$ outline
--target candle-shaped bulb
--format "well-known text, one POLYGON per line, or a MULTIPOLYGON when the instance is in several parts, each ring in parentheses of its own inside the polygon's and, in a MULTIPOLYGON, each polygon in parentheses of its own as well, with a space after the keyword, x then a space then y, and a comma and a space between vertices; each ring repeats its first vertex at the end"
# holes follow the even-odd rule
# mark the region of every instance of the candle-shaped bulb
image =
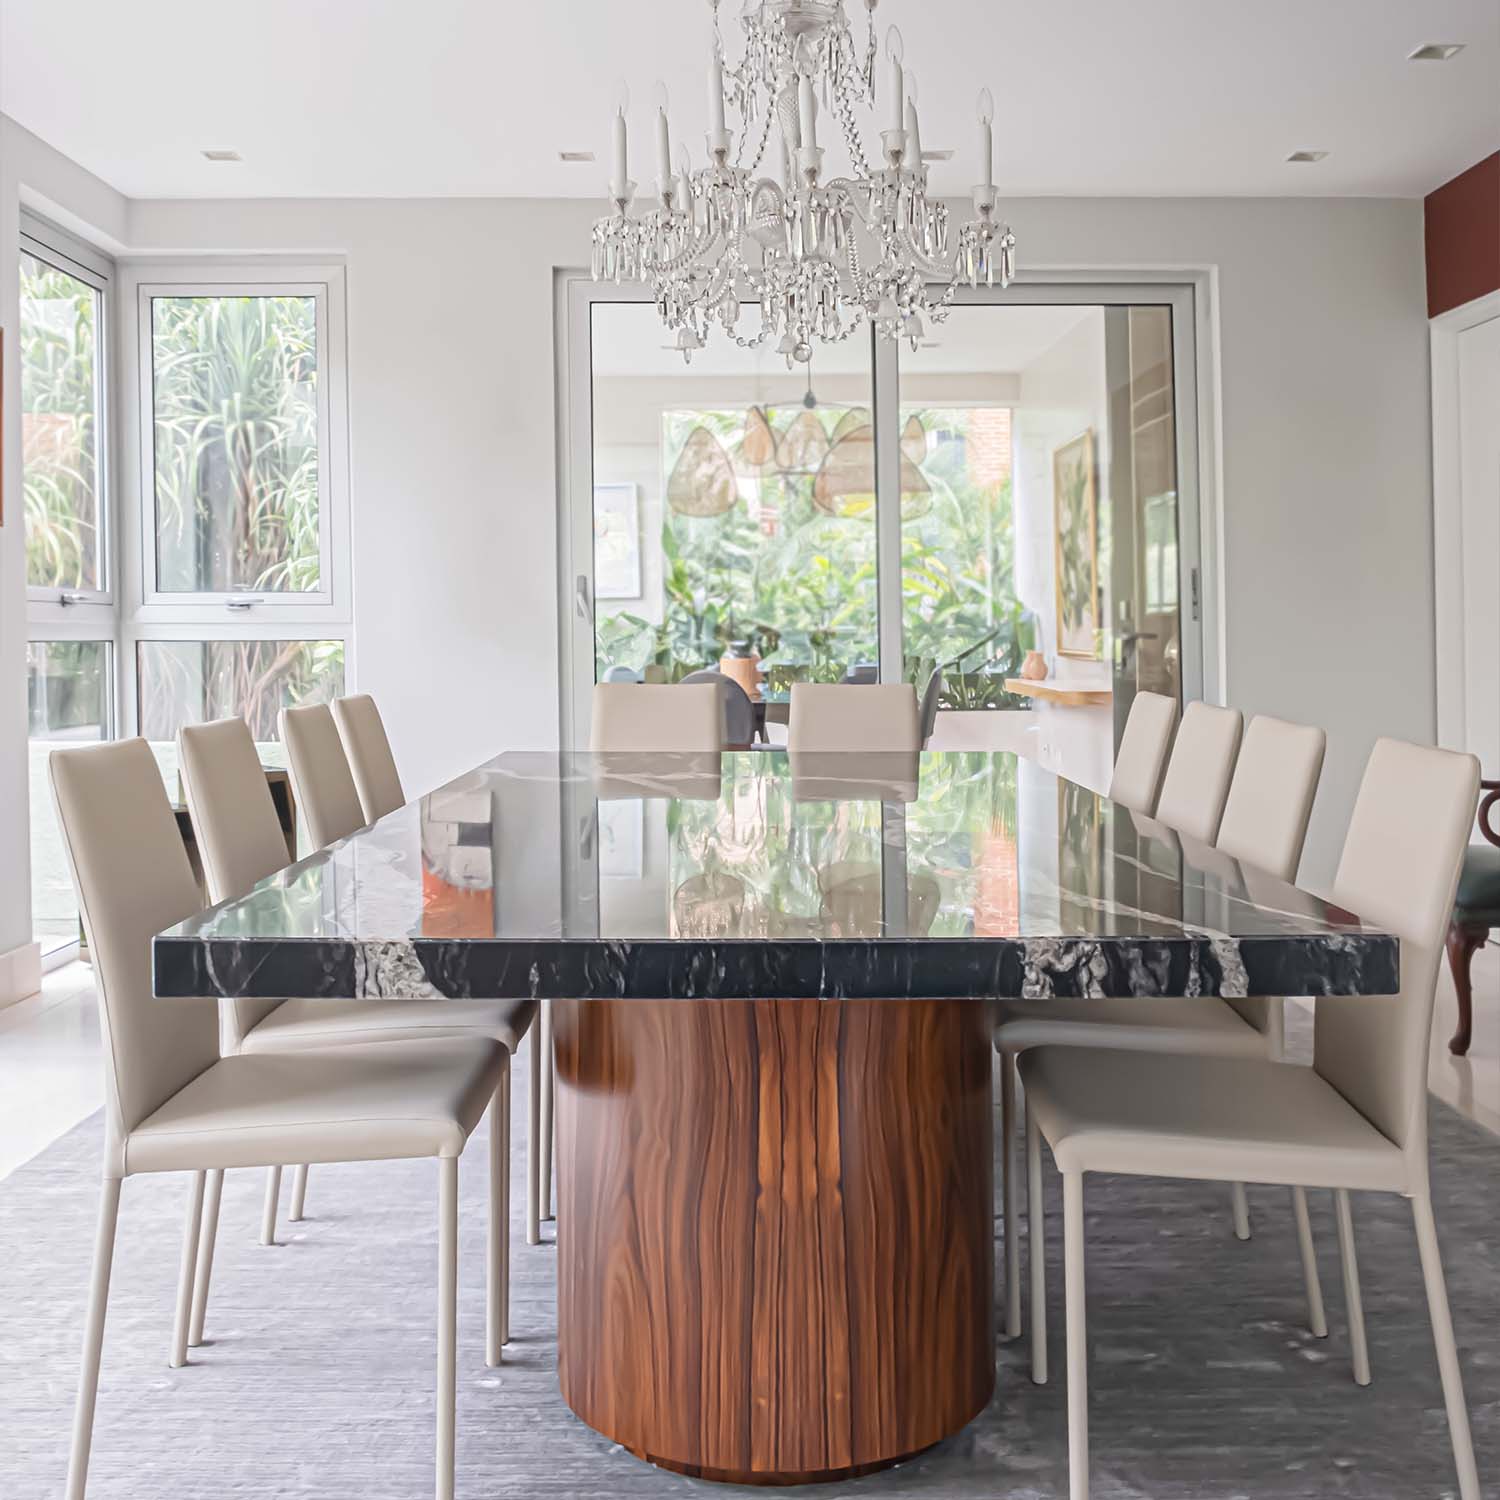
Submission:
POLYGON ((724 77, 723 62, 715 46, 709 77, 709 111, 710 131, 714 133, 722 133, 725 127, 724 77))
POLYGON ((890 102, 887 128, 893 131, 904 130, 904 76, 903 71, 904 47, 899 29, 894 25, 888 30, 886 47, 890 82, 890 102))
POLYGON ((668 92, 665 83, 658 80, 654 92, 657 113, 656 118, 657 169, 659 185, 664 192, 669 185, 672 174, 669 125, 667 112, 669 100, 668 92))
POLYGON ((914 172, 922 166, 920 129, 914 89, 908 88, 905 109, 905 166, 914 172))
POLYGON ((806 73, 799 78, 798 93, 798 111, 801 145, 804 149, 815 150, 817 146, 816 127, 817 103, 812 78, 806 73))
POLYGON ((979 123, 978 132, 980 167, 979 184, 987 188, 993 180, 993 137, 992 124, 994 113, 993 97, 986 87, 980 93, 977 104, 977 110, 979 123))
POLYGON ((630 101, 630 93, 628 82, 622 78, 616 81, 612 94, 612 101, 614 112, 618 115, 624 115, 628 113, 630 101))
POLYGON ((623 95, 613 121, 613 137, 612 170, 610 185, 611 196, 617 199, 626 197, 628 180, 626 102, 629 93, 623 95))

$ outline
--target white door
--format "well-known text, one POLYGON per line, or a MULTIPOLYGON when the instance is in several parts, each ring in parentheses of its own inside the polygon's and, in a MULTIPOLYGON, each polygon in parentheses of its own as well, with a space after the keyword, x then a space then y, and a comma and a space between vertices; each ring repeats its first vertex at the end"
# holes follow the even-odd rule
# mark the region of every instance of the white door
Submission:
POLYGON ((1479 758, 1487 777, 1500 776, 1500 320, 1500 316, 1458 334, 1458 359, 1464 654, 1465 744, 1479 758))

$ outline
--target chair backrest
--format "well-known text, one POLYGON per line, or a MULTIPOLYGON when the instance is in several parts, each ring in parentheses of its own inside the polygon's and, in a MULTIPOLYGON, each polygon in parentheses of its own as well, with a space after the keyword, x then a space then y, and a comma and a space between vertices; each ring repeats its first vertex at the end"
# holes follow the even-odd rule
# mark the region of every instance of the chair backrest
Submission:
POLYGON ((358 792, 331 710, 326 703, 281 710, 280 733, 287 750, 294 795, 313 847, 322 848, 349 835, 366 824, 358 792))
POLYGON ((139 1123, 219 1058, 218 1023, 214 1007, 202 1000, 159 1000, 152 994, 152 935, 196 913, 202 907, 196 881, 154 757, 144 739, 131 739, 108 744, 52 752, 50 778, 95 972, 104 1045, 108 1139, 105 1171, 123 1174, 122 1141, 139 1123))
POLYGON ((1119 746, 1109 790, 1110 799, 1148 817, 1154 814, 1177 719, 1177 703, 1173 698, 1149 692, 1136 692, 1119 746))
POLYGON ((817 684, 801 682, 792 684, 788 744, 792 752, 916 752, 921 748, 916 691, 912 684, 817 684))
POLYGON ((924 689, 920 703, 919 714, 920 747, 926 748, 933 734, 943 682, 941 667, 934 669, 924 689))
POLYGON ((1318 996, 1315 1003, 1314 1065, 1318 1072, 1388 1137, 1406 1149, 1413 1173, 1425 1172, 1427 1074, 1436 976, 1478 796, 1479 764, 1474 756, 1381 739, 1372 751, 1360 786, 1331 897, 1368 923, 1397 935, 1401 943, 1399 999, 1318 996))
POLYGON ((708 682, 689 685, 601 683, 595 685, 592 709, 591 748, 597 752, 667 753, 720 751, 723 741, 723 715, 719 687, 708 682))
POLYGON ((1154 814, 1159 821, 1212 845, 1216 840, 1232 778, 1243 728, 1240 711, 1195 701, 1187 706, 1178 730, 1154 814))
POLYGON ((371 823, 406 804, 406 798, 378 707, 370 694, 361 694, 335 699, 333 714, 356 787, 365 823, 371 823))
MULTIPOLYGON (((178 734, 179 764, 211 903, 237 898, 291 862, 284 834, 250 730, 243 719, 236 718, 183 727, 178 734)), ((239 1051, 248 1032, 280 1004, 279 1000, 229 998, 221 1001, 221 1047, 229 1056, 239 1051)))
POLYGON ((1295 881, 1326 749, 1326 733, 1320 728, 1295 724, 1262 715, 1251 719, 1240 748, 1216 843, 1220 851, 1287 881, 1295 881))
POLYGON ((753 704, 741 684, 725 674, 711 669, 702 669, 692 672, 680 680, 679 687, 711 682, 720 688, 723 714, 723 742, 726 747, 751 745, 755 734, 755 716, 753 704))

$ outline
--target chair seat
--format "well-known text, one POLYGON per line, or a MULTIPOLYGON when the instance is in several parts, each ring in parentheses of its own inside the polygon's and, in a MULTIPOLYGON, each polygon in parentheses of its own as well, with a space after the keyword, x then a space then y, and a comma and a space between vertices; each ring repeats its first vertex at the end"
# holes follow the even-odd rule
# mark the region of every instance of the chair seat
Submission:
POLYGON ((207 1068, 130 1133, 125 1143, 124 1164, 126 1173, 459 1155, 482 1115, 508 1060, 506 1049, 489 1038, 431 1040, 228 1057, 207 1068))
POLYGON ((1023 1053, 1018 1064, 1030 1109, 1063 1172, 1097 1171, 1213 1180, 1402 1191, 1407 1187, 1403 1153, 1310 1067, 1267 1060, 1123 1052, 1113 1049, 1043 1046, 1023 1053))
POLYGON ((1224 1001, 1215 997, 1155 997, 1117 998, 1044 997, 997 1001, 996 1045, 1008 1054, 1043 1045, 1107 1047, 1139 1051, 1173 1051, 1265 1057, 1267 1038, 1224 1001))
POLYGON ((316 1047, 347 1046, 372 1042, 486 1037, 503 1044, 514 1054, 535 1015, 538 1003, 532 1000, 416 999, 376 999, 338 1000, 293 999, 282 1002, 246 1035, 241 1050, 246 1053, 282 1052, 316 1047))
POLYGON ((1500 926, 1500 847, 1484 844, 1471 844, 1465 852, 1455 902, 1455 919, 1474 925, 1500 926))

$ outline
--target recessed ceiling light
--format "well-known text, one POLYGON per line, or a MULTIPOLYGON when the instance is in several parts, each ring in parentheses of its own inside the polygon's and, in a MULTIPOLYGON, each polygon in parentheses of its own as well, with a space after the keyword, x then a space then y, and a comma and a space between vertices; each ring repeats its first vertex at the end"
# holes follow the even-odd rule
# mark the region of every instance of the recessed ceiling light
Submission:
POLYGON ((1465 43, 1427 43, 1421 45, 1408 55, 1408 60, 1419 61, 1447 61, 1464 49, 1465 43))
POLYGON ((595 161, 595 153, 591 151, 576 151, 564 150, 559 152, 559 160, 565 163, 587 163, 595 161))
POLYGON ((241 154, 236 151, 228 149, 204 149, 201 154, 208 160, 214 162, 242 162, 241 154))
POLYGON ((1324 150, 1298 150, 1291 153, 1285 160, 1289 163, 1316 163, 1322 161, 1329 153, 1324 150))

